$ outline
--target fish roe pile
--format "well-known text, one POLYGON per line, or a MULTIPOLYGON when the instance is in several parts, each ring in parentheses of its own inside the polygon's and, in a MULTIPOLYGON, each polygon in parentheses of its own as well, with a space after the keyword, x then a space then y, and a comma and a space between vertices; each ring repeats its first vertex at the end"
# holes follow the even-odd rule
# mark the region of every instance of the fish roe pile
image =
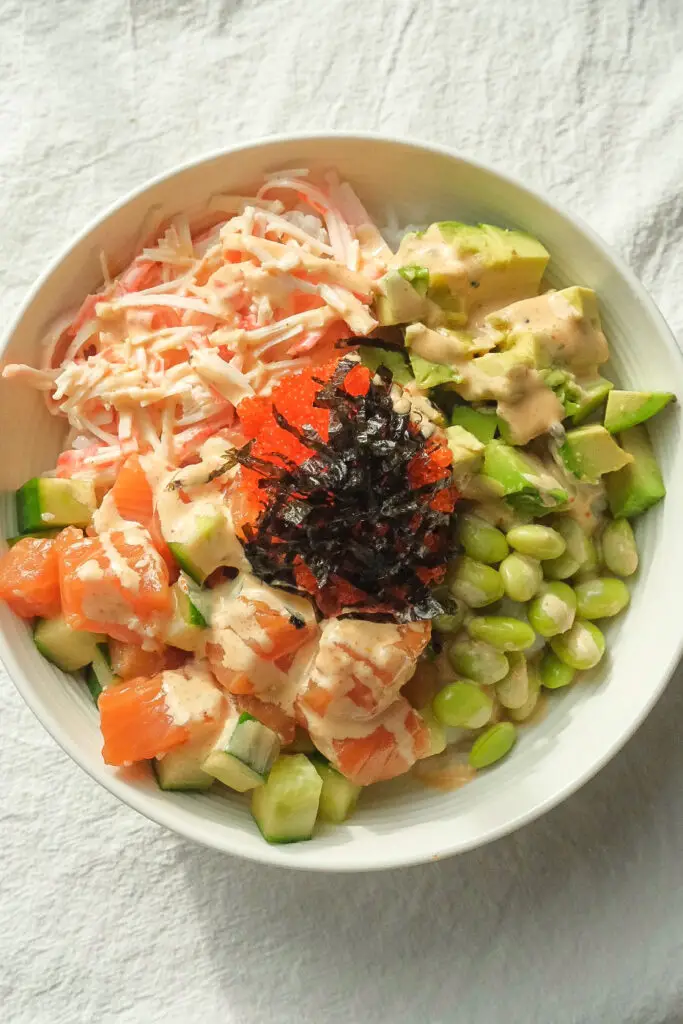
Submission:
POLYGON ((342 612, 383 614, 406 621, 435 615, 435 602, 428 588, 443 578, 448 551, 448 524, 457 496, 451 481, 451 453, 440 431, 427 440, 407 415, 394 412, 391 372, 382 367, 376 375, 352 358, 345 357, 282 378, 270 396, 244 399, 238 407, 241 431, 250 441, 239 453, 240 467, 231 498, 234 521, 256 574, 271 584, 297 587, 312 595, 325 616, 342 612))

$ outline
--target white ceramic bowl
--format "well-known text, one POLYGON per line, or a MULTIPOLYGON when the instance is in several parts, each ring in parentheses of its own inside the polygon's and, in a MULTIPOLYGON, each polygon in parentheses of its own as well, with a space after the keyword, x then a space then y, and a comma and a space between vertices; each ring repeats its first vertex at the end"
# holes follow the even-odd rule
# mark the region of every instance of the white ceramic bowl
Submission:
MULTIPOLYGON (((663 689, 680 656, 683 597, 683 534, 678 516, 683 505, 683 451, 678 410, 669 410, 653 423, 653 437, 668 487, 668 498, 637 524, 642 567, 628 612, 608 629, 608 656, 599 673, 552 701, 552 711, 538 724, 523 731, 512 757, 465 788, 445 794, 401 780, 368 790, 350 824, 326 831, 307 844, 268 847, 252 823, 246 802, 229 794, 191 795, 162 793, 146 773, 119 773, 101 762, 97 713, 82 682, 64 675, 40 657, 24 624, 0 607, 0 656, 25 700, 55 739, 93 778, 150 819, 205 845, 256 860, 302 869, 354 871, 417 863, 471 849, 509 832, 554 806, 594 775, 633 733, 663 689)), ((404 224, 446 219, 490 222, 524 229, 540 239, 552 254, 549 278, 554 285, 581 284, 594 288, 600 297, 604 327, 613 353, 612 371, 622 386, 683 392, 683 363, 670 331, 642 286, 603 242, 575 218, 511 180, 445 149, 368 136, 339 134, 271 139, 212 155, 164 175, 121 200, 72 241, 35 285, 1 347, 5 359, 33 362, 46 325, 100 284, 99 250, 105 250, 117 265, 131 256, 142 225, 154 207, 161 216, 191 207, 218 191, 241 191, 266 171, 295 166, 332 165, 355 186, 371 212, 382 223, 391 207, 404 224)), ((5 492, 54 465, 61 438, 58 424, 48 416, 38 395, 2 381, 0 395, 0 435, 4 443, 0 487, 5 492)), ((11 499, 6 496, 0 509, 0 523, 5 537, 13 528, 11 499)))

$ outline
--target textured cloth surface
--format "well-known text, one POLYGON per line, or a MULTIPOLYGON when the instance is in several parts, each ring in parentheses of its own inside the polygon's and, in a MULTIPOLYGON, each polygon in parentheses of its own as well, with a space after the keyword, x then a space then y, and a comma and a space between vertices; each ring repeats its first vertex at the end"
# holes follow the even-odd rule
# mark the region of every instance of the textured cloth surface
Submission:
MULTIPOLYGON (((0 1019, 8 1024, 162 1024, 297 1024, 457 1022, 659 1024, 683 1021, 683 745, 678 741, 683 710, 679 674, 642 729, 595 781, 539 822, 481 851, 433 866, 373 876, 311 877, 251 865, 197 848, 147 822, 103 791, 62 753, 22 703, 6 676, 0 677, 0 851, 0 1019)), ((682 340, 683 12, 679 0, 486 0, 290 0, 0 0, 0 313, 6 322, 45 262, 97 211, 146 178, 203 151, 268 133, 325 128, 368 129, 442 142, 509 170, 582 215, 620 251, 643 279, 682 340)))

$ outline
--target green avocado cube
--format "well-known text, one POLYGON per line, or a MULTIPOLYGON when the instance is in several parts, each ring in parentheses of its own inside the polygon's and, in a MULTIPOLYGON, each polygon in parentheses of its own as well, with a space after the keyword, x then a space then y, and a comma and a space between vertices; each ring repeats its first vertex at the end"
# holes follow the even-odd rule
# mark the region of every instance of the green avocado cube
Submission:
POLYGON ((648 420, 659 412, 675 399, 675 394, 667 392, 639 392, 614 390, 608 395, 604 424, 609 433, 620 433, 648 420))
POLYGON ((631 461, 620 470, 606 476, 605 483, 611 512, 615 519, 624 518, 631 518, 641 514, 662 499, 667 492, 645 427, 637 426, 621 433, 619 439, 624 450, 631 457, 631 461))
POLYGON ((620 470, 632 460, 631 456, 620 447, 606 429, 597 423, 567 431, 565 441, 558 451, 569 471, 577 477, 590 483, 597 483, 602 475, 620 470))

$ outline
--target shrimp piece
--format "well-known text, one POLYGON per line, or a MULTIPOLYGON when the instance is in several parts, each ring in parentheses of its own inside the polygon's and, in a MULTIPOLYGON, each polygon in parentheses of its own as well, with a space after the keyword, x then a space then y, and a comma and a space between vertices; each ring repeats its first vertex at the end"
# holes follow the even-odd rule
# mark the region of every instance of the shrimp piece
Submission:
POLYGON ((270 726, 272 718, 278 721, 277 730, 283 738, 293 732, 295 724, 294 712, 296 696, 302 681, 308 674, 316 650, 318 629, 312 603, 303 598, 271 587, 248 575, 214 588, 214 602, 210 636, 206 645, 206 655, 220 684, 241 702, 242 707, 270 726))
POLYGON ((429 640, 431 629, 430 623, 413 623, 402 625, 349 618, 343 619, 334 618, 326 621, 322 630, 319 649, 311 675, 299 699, 299 704, 323 717, 329 714, 339 718, 366 719, 381 713, 395 701, 400 690, 414 672, 417 660, 429 640))
POLYGON ((343 775, 356 784, 363 786, 390 779, 406 773, 418 759, 427 756, 430 750, 429 731, 425 722, 403 697, 399 697, 380 714, 364 722, 337 719, 323 720, 309 711, 305 712, 309 733, 315 745, 343 775))
POLYGON ((310 676, 298 697, 297 706, 305 721, 314 744, 345 776, 358 785, 367 785, 405 773, 417 759, 426 755, 429 749, 429 733, 424 721, 399 692, 414 672, 417 660, 429 640, 431 629, 430 623, 388 624, 356 619, 330 619, 323 627, 319 648, 310 676))

